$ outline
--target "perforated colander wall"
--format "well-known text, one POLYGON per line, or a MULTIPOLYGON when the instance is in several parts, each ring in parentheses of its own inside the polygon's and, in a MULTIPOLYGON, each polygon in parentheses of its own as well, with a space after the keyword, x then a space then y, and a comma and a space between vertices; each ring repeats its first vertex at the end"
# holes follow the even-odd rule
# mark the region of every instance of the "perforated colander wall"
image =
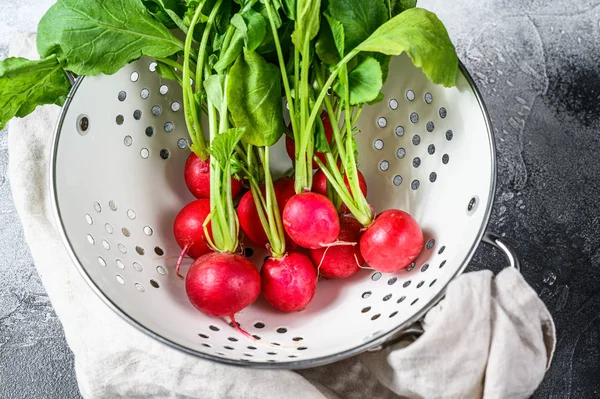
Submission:
MULTIPOLYGON (((142 58, 111 76, 86 77, 79 83, 63 114, 55 146, 53 187, 59 219, 73 257, 98 293, 133 322, 171 344, 200 355, 269 366, 270 362, 301 367, 330 361, 380 341, 387 334, 421 315, 449 282, 464 267, 480 237, 488 215, 490 195, 493 188, 493 155, 486 119, 467 79, 461 75, 456 88, 448 89, 432 85, 405 57, 394 58, 383 102, 364 109, 359 122, 360 168, 369 183, 369 200, 378 211, 393 207, 407 210, 417 218, 425 233, 427 246, 411 268, 391 275, 364 270, 345 280, 319 281, 316 297, 304 311, 286 315, 271 308, 262 298, 237 316, 238 323, 256 339, 251 340, 238 333, 227 320, 208 317, 195 310, 186 299, 184 284, 173 271, 180 250, 172 236, 172 223, 177 212, 193 198, 185 186, 182 170, 189 152, 179 84, 160 78, 151 59, 142 58)), ((281 141, 272 152, 274 168, 281 173, 292 167, 281 141)), ((249 246, 245 253, 259 268, 266 254, 263 250, 249 246)))

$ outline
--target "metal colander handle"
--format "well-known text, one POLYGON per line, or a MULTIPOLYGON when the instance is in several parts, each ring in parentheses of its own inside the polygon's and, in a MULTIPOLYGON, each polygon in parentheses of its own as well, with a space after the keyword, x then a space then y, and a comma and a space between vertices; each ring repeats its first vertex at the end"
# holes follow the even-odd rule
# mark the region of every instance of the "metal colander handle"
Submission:
MULTIPOLYGON (((509 267, 511 267, 521 271, 521 265, 518 257, 514 249, 504 242, 500 236, 495 233, 487 232, 483 236, 482 241, 502 251, 509 262, 509 267)), ((402 341, 407 340, 414 341, 420 337, 424 332, 421 321, 417 321, 412 325, 407 328, 380 345, 370 349, 369 352, 374 352, 379 351, 402 341)))

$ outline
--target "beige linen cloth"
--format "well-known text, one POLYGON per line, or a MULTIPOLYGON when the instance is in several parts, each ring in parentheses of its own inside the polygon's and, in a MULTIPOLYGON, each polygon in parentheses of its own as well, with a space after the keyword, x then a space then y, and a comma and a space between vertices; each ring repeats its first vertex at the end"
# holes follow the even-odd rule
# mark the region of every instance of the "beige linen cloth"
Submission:
MULTIPOLYGON (((516 270, 506 269, 494 278, 489 270, 462 275, 449 285, 445 300, 429 312, 424 322, 425 333, 413 344, 401 343, 377 353, 366 353, 333 365, 298 372, 257 370, 228 366, 188 356, 166 346, 136 330, 105 306, 86 284, 72 263, 57 232, 48 188, 51 139, 60 110, 57 106, 46 106, 24 119, 15 119, 9 125, 10 178, 15 202, 36 267, 64 329, 67 341, 75 356, 75 367, 80 390, 85 398, 390 398, 402 396, 418 398, 522 398, 532 395, 550 364, 555 343, 554 326, 548 310, 516 270)), ((11 51, 13 56, 36 57, 34 35, 16 37, 11 51)))

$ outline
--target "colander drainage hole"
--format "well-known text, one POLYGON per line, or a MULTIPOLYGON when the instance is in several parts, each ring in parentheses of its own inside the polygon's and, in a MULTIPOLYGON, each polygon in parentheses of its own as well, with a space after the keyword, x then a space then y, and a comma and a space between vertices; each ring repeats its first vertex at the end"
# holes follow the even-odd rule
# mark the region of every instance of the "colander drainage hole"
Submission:
POLYGON ((276 331, 278 332, 276 333, 283 334, 287 333, 287 329, 282 327, 280 329, 279 327, 276 331))
POLYGON ((93 223, 93 220, 91 216, 92 215, 86 214, 85 217, 86 222, 90 225, 94 224, 93 223))
POLYGON ((414 158, 412 163, 414 168, 418 168, 421 164, 421 159, 418 157, 416 157, 414 158))
POLYGON ((164 255, 164 251, 160 246, 159 248, 158 246, 154 248, 154 252, 159 256, 163 256, 164 255))
POLYGON ((157 281, 153 280, 150 280, 150 285, 155 288, 160 288, 160 286, 157 281))
POLYGON ((87 238, 88 242, 92 245, 96 244, 95 243, 95 241, 93 237, 89 234, 88 233, 87 238))
POLYGON ((389 318, 393 318, 396 314, 397 316, 398 311, 396 311, 392 312, 389 316, 389 318))
POLYGON ((124 226, 121 230, 122 234, 126 237, 130 237, 131 233, 129 229, 125 227, 124 226))
POLYGON ((451 130, 447 130, 445 135, 447 140, 450 141, 453 139, 453 131, 451 130))
POLYGON ((294 337, 292 340, 296 342, 302 341, 303 339, 303 337, 294 337))
POLYGON ((418 122, 419 118, 418 114, 416 112, 412 112, 409 118, 412 123, 415 124, 418 122))
POLYGON ((435 244, 435 239, 432 239, 428 240, 426 244, 426 248, 429 250, 433 248, 435 244))
POLYGON ((363 299, 366 299, 370 297, 372 293, 371 291, 367 291, 363 293, 362 296, 363 299))
POLYGON ((378 281, 381 277, 383 275, 379 272, 376 272, 372 275, 371 279, 374 281, 378 281))
POLYGON ((161 158, 165 160, 167 160, 170 156, 170 151, 167 149, 161 149, 160 153, 159 153, 161 158))
POLYGON ((136 218, 136 214, 134 210, 133 209, 129 209, 127 212, 127 215, 129 219, 134 220, 136 218))
POLYGON ((422 281, 418 283, 416 287, 417 288, 421 288, 423 286, 424 282, 425 281, 422 281))
POLYGON ((258 322, 254 324, 254 327, 258 329, 261 329, 265 327, 265 324, 261 322, 258 322))
POLYGON ((402 303, 406 298, 406 296, 401 296, 397 301, 398 304, 402 303))
POLYGON ((225 356, 225 353, 219 352, 215 352, 216 354, 221 356, 225 356))
POLYGON ((434 122, 430 121, 428 122, 427 122, 426 126, 426 130, 431 133, 432 132, 433 132, 435 127, 434 122))
POLYGON ((257 340, 261 340, 261 337, 257 335, 252 335, 254 339, 255 338, 257 340))
POLYGON ((396 283, 397 279, 397 277, 393 277, 389 279, 387 283, 387 284, 391 286, 392 285, 396 283))
POLYGON ((134 270, 139 271, 137 272, 141 272, 143 269, 142 265, 141 264, 137 262, 133 262, 133 266, 134 270))
POLYGON ((253 346, 247 346, 247 349, 252 350, 257 350, 257 348, 253 346))
POLYGON ((441 107, 439 110, 439 115, 442 119, 446 118, 447 114, 447 109, 446 111, 445 107, 441 107))
POLYGON ((133 114, 133 118, 136 120, 140 120, 142 116, 142 111, 140 110, 135 110, 133 114))
POLYGON ((169 92, 169 87, 166 85, 161 85, 159 89, 160 94, 165 95, 169 92))
POLYGON ((437 281, 437 279, 434 279, 429 285, 429 287, 432 287, 437 281))
POLYGON ((116 204, 114 200, 110 200, 109 203, 109 207, 112 211, 116 211, 118 209, 116 204))
POLYGON ((304 351, 302 350, 306 350, 309 348, 305 347, 298 347, 297 350, 304 351))
POLYGON ((411 264, 406 270, 409 272, 413 270, 415 268, 416 264, 417 263, 413 262, 411 264))
POLYGON ((106 261, 101 257, 98 257, 98 261, 101 266, 106 267, 107 265, 106 261))
POLYGON ((441 254, 445 251, 446 247, 444 246, 443 246, 439 249, 438 254, 442 255, 441 254))
POLYGON ((181 107, 179 102, 175 101, 176 102, 171 103, 171 110, 174 112, 176 112, 180 110, 180 106, 181 107))
POLYGON ((234 350, 234 348, 230 346, 224 346, 225 349, 230 350, 234 350))
POLYGON ((149 64, 149 71, 151 72, 155 72, 157 67, 157 62, 153 61, 149 64))
POLYGON ((146 148, 142 148, 140 152, 140 156, 144 159, 146 159, 148 158, 150 153, 148 149, 146 148))
POLYGON ((430 264, 426 263, 421 267, 421 272, 423 272, 427 271, 428 267, 429 269, 429 265, 430 264))
POLYGON ((383 299, 384 302, 390 300, 392 296, 392 294, 388 294, 384 296, 383 299))
POLYGON ((411 182, 411 189, 413 190, 417 190, 420 186, 420 181, 416 179, 411 182))
POLYGON ((396 155, 398 159, 403 159, 406 155, 406 150, 403 148, 398 148, 396 155))
POLYGON ((119 251, 124 254, 127 253, 127 249, 123 244, 119 243, 118 246, 119 251))
POLYGON ((126 92, 124 91, 120 91, 118 94, 118 100, 121 102, 125 101, 125 100, 127 96, 126 92))
POLYGON ((419 298, 415 299, 413 302, 412 301, 410 305, 412 306, 416 304, 418 302, 419 298))
POLYGON ((120 275, 116 275, 116 279, 118 283, 123 284, 121 285, 125 284, 125 282, 124 278, 120 275))
POLYGON ((378 319, 381 315, 382 314, 376 314, 372 316, 371 319, 373 321, 378 319))
POLYGON ((209 328, 210 330, 215 331, 219 331, 221 330, 217 327, 213 325, 210 325, 209 328))
POLYGON ((228 337, 228 340, 232 342, 238 342, 238 339, 233 337, 228 337))
POLYGON ((110 245, 108 241, 104 240, 102 240, 102 244, 103 246, 106 250, 110 250, 110 245))
POLYGON ((366 313, 370 311, 371 309, 371 307, 369 306, 365 307, 361 310, 361 313, 366 313))
POLYGON ((424 95, 424 99, 427 104, 431 104, 433 100, 433 98, 432 94, 428 92, 424 95))
POLYGON ((118 268, 123 269, 125 268, 125 265, 122 260, 118 259, 117 258, 116 263, 118 268))
POLYGON ((205 334, 201 333, 197 334, 202 338, 207 339, 209 339, 209 336, 205 334))
POLYGON ((395 110, 398 108, 398 101, 396 99, 392 99, 389 101, 389 105, 390 109, 395 110))
POLYGON ((163 127, 165 132, 169 133, 173 132, 174 128, 174 124, 171 122, 166 122, 163 127))
POLYGON ((404 281, 403 288, 407 288, 409 285, 410 287, 411 281, 412 280, 407 280, 405 283, 404 281))
POLYGON ((113 234, 114 230, 114 228, 108 223, 105 224, 105 229, 108 234, 113 234))
POLYGON ((277 355, 277 352, 267 352, 268 355, 277 355))
POLYGON ((412 138, 412 144, 416 146, 418 146, 420 144, 421 140, 420 136, 418 135, 414 135, 412 138))
POLYGON ((444 267, 446 263, 446 260, 445 260, 443 261, 442 261, 439 267, 440 269, 444 267))
POLYGON ((448 154, 444 154, 442 157, 442 163, 444 164, 448 164, 449 162, 449 156, 448 154))
POLYGON ((89 128, 89 119, 86 115, 82 115, 78 118, 77 123, 77 129, 78 133, 82 136, 86 135, 89 128))
POLYGON ((406 93, 406 97, 408 101, 413 101, 415 99, 415 95, 414 91, 410 90, 409 89, 406 93))
POLYGON ((118 125, 122 125, 124 122, 124 116, 122 115, 118 115, 115 120, 116 120, 116 124, 118 125))
POLYGON ((209 348, 213 346, 207 343, 202 343, 202 346, 209 348))
POLYGON ((147 226, 146 225, 143 229, 145 235, 146 234, 147 236, 151 236, 153 233, 153 229, 151 227, 147 226))
POLYGON ((243 355, 248 357, 252 357, 255 356, 249 353, 244 353, 243 355))
POLYGON ((127 135, 128 136, 125 136, 124 140, 124 144, 127 146, 131 146, 133 142, 133 138, 131 136, 127 135))
POLYGON ((380 150, 383 149, 384 145, 384 142, 380 139, 378 139, 374 141, 374 147, 376 150, 380 150))
POLYGON ((102 208, 99 202, 95 202, 94 204, 94 208, 96 212, 100 213, 102 209, 102 208))
POLYGON ((433 155, 435 152, 435 146, 434 144, 430 144, 428 147, 428 154, 433 155))
POLYGON ((145 88, 141 90, 140 95, 142 99, 147 99, 149 97, 150 93, 148 89, 146 88, 145 88))
POLYGON ((151 109, 151 111, 152 115, 157 116, 159 116, 160 115, 162 110, 160 106, 158 105, 154 105, 151 109))
MULTIPOLYGON (((230 327, 235 328, 234 324, 232 324, 234 323, 230 321, 229 324, 230 327)), ((240 327, 241 327, 241 324, 240 323, 236 321, 237 326, 240 327)))
POLYGON ((178 148, 183 149, 187 148, 188 146, 188 141, 186 139, 182 138, 180 138, 177 143, 178 148))
POLYGON ((377 125, 382 128, 386 127, 387 126, 387 122, 386 118, 382 117, 379 117, 377 121, 377 125))
POLYGON ((145 133, 147 137, 151 137, 153 136, 155 132, 154 127, 150 126, 149 126, 145 128, 145 133))
POLYGON ((135 71, 131 73, 130 78, 132 82, 137 82, 139 78, 139 73, 136 71, 135 71))
POLYGON ((297 358, 297 356, 295 355, 289 355, 288 358, 297 358))
POLYGON ((405 131, 403 126, 397 126, 395 129, 395 133, 398 137, 402 137, 404 135, 405 131))
POLYGON ((429 179, 431 183, 434 183, 437 179, 437 173, 435 172, 431 172, 429 176, 429 179))

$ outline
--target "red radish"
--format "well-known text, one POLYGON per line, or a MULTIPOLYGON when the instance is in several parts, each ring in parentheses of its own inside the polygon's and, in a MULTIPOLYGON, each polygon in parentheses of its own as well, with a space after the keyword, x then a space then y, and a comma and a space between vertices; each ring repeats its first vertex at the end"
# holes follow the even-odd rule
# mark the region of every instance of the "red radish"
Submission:
POLYGON ((200 311, 210 316, 221 317, 230 316, 235 326, 233 315, 254 302, 260 294, 261 286, 260 275, 254 265, 244 257, 236 254, 212 252, 196 260, 189 269, 186 280, 186 292, 191 303, 200 311))
POLYGON ((376 270, 389 273, 398 271, 409 266, 422 250, 424 242, 423 234, 418 224, 412 216, 402 210, 387 210, 378 215, 374 221, 363 234, 360 240, 360 251, 367 264, 376 270))
POLYGON ((183 208, 175 218, 173 229, 175 238, 178 244, 182 248, 182 252, 178 261, 176 271, 178 275, 181 262, 186 253, 193 258, 197 258, 211 251, 206 241, 203 224, 211 211, 210 202, 208 199, 199 199, 190 203, 183 208))
POLYGON ((358 244, 361 230, 363 226, 355 219, 351 217, 340 217, 340 233, 337 240, 346 243, 354 243, 357 245, 345 245, 333 246, 326 248, 310 249, 309 253, 314 264, 317 268, 318 273, 323 276, 329 278, 344 278, 352 275, 359 271, 360 267, 364 264, 364 260, 360 252, 358 244))
MULTIPOLYGON (((194 196, 199 199, 205 198, 210 199, 210 160, 208 159, 204 161, 195 155, 195 153, 191 153, 186 162, 184 170, 184 175, 187 187, 194 196)), ((234 198, 238 196, 242 190, 242 182, 232 177, 231 180, 232 195, 234 198)))
MULTIPOLYGON (((323 195, 327 195, 327 180, 326 176, 323 171, 319 169, 313 176, 312 191, 323 195)), ((362 173, 357 169, 358 174, 359 186, 362 193, 366 198, 367 195, 367 184, 365 179, 362 173)), ((347 188, 350 193, 351 191, 350 185, 346 175, 344 174, 344 181, 347 188)))
POLYGON ((320 248, 335 241, 339 234, 340 230, 340 225, 335 207, 327 197, 317 193, 309 192, 303 192, 292 197, 288 202, 284 209, 282 219, 285 230, 293 241, 305 248, 320 248))
MULTIPOLYGON (((328 143, 331 143, 331 139, 333 134, 331 124, 328 116, 326 112, 323 112, 321 117, 324 127, 325 133, 328 143)), ((295 144, 294 139, 286 135, 286 150, 289 157, 294 161, 295 159, 295 144)), ((315 154, 321 161, 324 164, 326 164, 326 154, 316 151, 315 154)), ((320 167, 318 165, 313 159, 312 164, 312 168, 317 169, 320 167)), ((291 126, 289 126, 289 127, 291 131, 291 126)))
MULTIPOLYGON (((240 225, 246 236, 255 244, 261 247, 265 247, 268 242, 268 239, 262 226, 251 191, 243 195, 238 205, 237 211, 240 225)), ((290 178, 283 178, 274 182, 273 185, 280 214, 282 214, 285 207, 290 198, 295 195, 294 186, 294 180, 290 178)), ((289 244, 296 245, 286 235, 286 243, 289 248, 289 244)), ((263 185, 261 188, 263 195, 265 194, 263 185)))
POLYGON ((312 299, 316 291, 317 279, 317 275, 313 264, 307 256, 299 252, 290 252, 280 259, 269 258, 265 261, 261 270, 262 292, 266 299, 277 309, 286 312, 291 312, 303 310, 312 299))

